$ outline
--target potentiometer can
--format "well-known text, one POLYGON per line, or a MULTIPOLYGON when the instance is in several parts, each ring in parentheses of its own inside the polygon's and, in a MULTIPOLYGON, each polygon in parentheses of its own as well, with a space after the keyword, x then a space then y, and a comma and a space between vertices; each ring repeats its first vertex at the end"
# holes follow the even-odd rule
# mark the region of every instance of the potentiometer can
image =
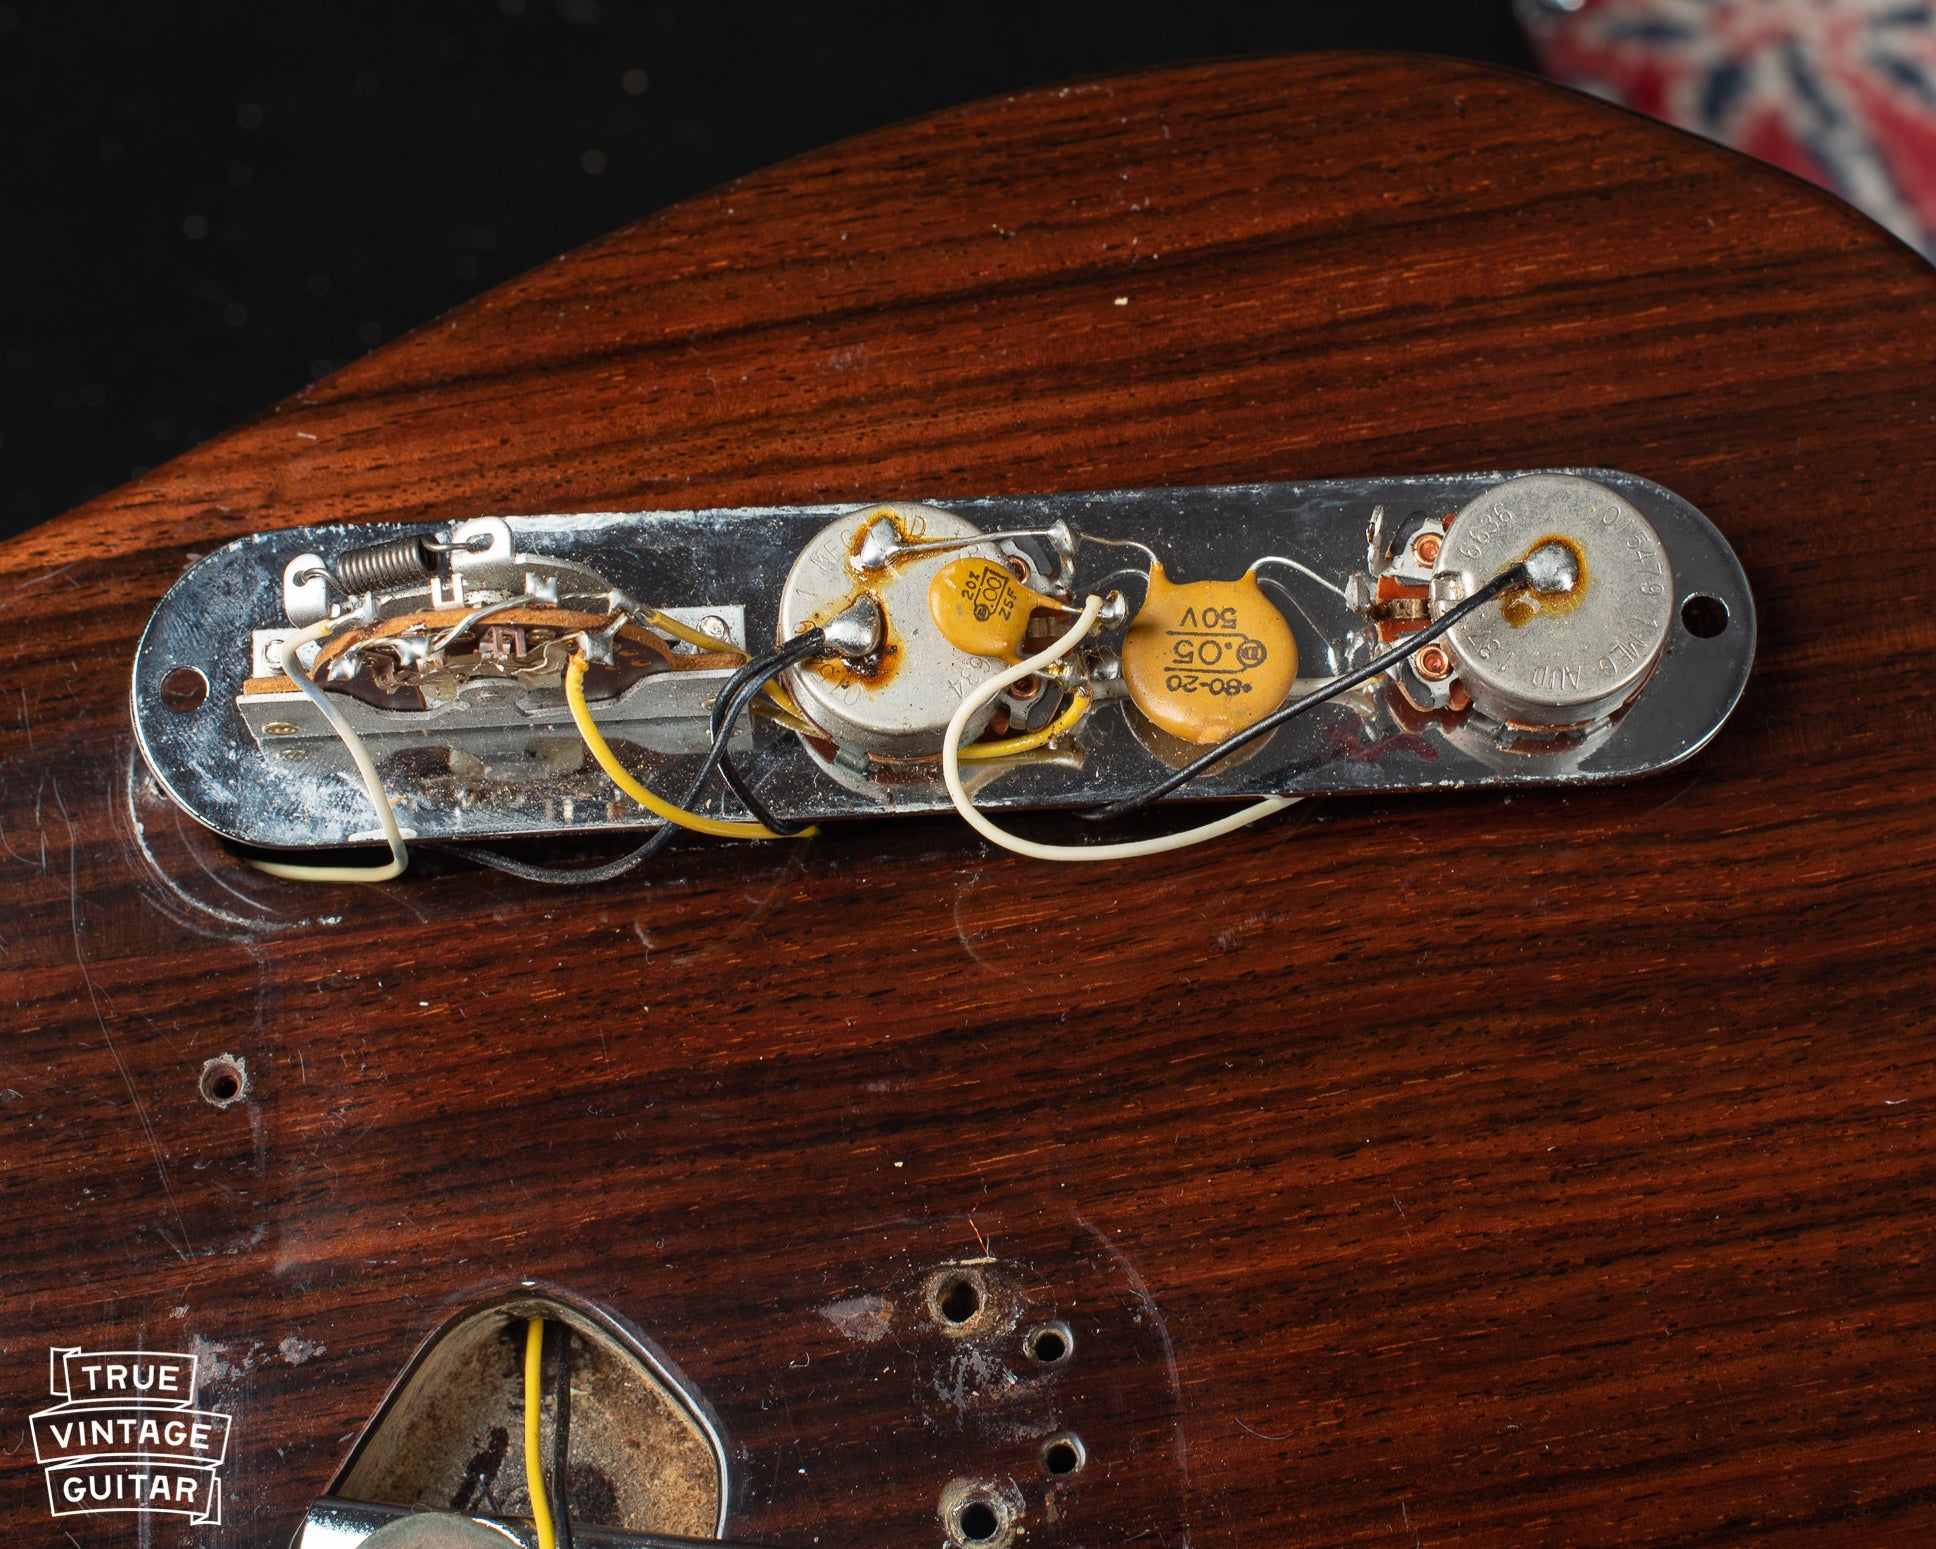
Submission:
MULTIPOLYGON (((982 533, 977 525, 943 508, 915 503, 888 503, 864 508, 825 527, 800 551, 781 591, 778 638, 785 640, 836 615, 864 592, 877 598, 885 618, 885 646, 876 659, 860 664, 828 659, 794 668, 785 677, 787 688, 805 715, 842 746, 888 758, 913 759, 934 756, 954 710, 969 693, 1000 669, 1001 661, 962 650, 943 633, 930 613, 929 586, 943 567, 965 557, 999 565, 1003 557, 995 542, 944 548, 938 540, 972 540, 982 533), (933 554, 913 547, 886 564, 863 570, 853 563, 871 528, 888 521, 901 544, 936 543, 933 554)), ((993 712, 992 705, 968 728, 967 737, 979 736, 993 712)))
POLYGON ((1514 727, 1554 731, 1591 724, 1622 707, 1645 682, 1666 643, 1672 612, 1673 579, 1665 548, 1653 526, 1631 503, 1599 483, 1569 474, 1539 474, 1505 481, 1461 509, 1447 530, 1433 579, 1431 612, 1439 617, 1515 562, 1555 539, 1570 549, 1578 563, 1578 581, 1561 595, 1513 592, 1452 628, 1446 642, 1476 709, 1514 727))

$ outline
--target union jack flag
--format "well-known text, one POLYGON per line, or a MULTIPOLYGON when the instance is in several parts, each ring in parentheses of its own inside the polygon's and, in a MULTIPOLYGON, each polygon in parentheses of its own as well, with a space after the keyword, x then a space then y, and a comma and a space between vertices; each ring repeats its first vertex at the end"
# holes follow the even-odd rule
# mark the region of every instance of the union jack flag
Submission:
POLYGON ((1936 259, 1936 0, 1518 0, 1543 69, 1552 77, 1773 163, 1836 192, 1927 256, 1936 259))

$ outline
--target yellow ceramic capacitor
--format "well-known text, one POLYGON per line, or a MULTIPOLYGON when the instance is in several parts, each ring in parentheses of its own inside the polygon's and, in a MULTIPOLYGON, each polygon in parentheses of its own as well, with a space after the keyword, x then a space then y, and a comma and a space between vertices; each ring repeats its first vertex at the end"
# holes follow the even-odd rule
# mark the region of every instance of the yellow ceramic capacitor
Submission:
POLYGON ((952 561, 936 573, 928 590, 930 613, 937 628, 952 645, 969 654, 996 658, 1013 663, 1021 659, 1021 646, 1034 610, 1058 605, 1017 580, 1004 565, 984 558, 966 557, 952 561))
POLYGON ((1159 563, 1152 563, 1146 599, 1129 628, 1123 651, 1123 677, 1132 701, 1154 724, 1175 736, 1195 744, 1212 744, 1252 724, 1285 703, 1297 674, 1297 649, 1287 621, 1249 573, 1236 580, 1172 584, 1159 563))

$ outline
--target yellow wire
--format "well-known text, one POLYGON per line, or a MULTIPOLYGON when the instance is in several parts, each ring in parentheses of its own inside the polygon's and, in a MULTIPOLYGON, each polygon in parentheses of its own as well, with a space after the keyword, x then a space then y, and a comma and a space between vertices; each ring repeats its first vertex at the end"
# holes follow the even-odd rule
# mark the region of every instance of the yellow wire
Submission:
POLYGON ((726 652, 734 654, 745 660, 748 654, 728 641, 699 631, 656 609, 644 608, 639 615, 646 624, 675 638, 709 652, 726 652))
MULTIPOLYGON (((571 715, 585 745, 608 776, 623 791, 648 810, 681 828, 718 837, 768 839, 784 837, 755 822, 715 819, 681 809, 650 791, 623 767, 594 722, 584 696, 583 681, 588 665, 583 657, 575 654, 566 670, 564 688, 571 715)), ((807 838, 818 831, 812 827, 802 829, 796 837, 807 838)))
POLYGON ((556 1533, 545 1490, 541 1452, 542 1357, 544 1320, 541 1316, 527 1319, 524 1371, 524 1445, 528 1490, 539 1549, 556 1549, 556 1533))
POLYGON ((764 686, 765 692, 781 710, 806 725, 806 719, 791 695, 777 679, 768 681, 764 686))
MULTIPOLYGON (((704 650, 715 652, 724 651, 738 656, 742 661, 750 659, 747 652, 725 640, 698 631, 656 609, 646 608, 641 610, 639 617, 651 627, 704 650)), ((764 692, 782 709, 797 719, 805 720, 785 688, 776 680, 770 680, 764 687, 764 692)))
POLYGON ((1071 728, 1086 714, 1091 704, 1090 696, 1077 691, 1071 698, 1071 702, 1051 724, 1037 731, 991 742, 969 744, 958 751, 958 761, 985 761, 1028 752, 1041 747, 1071 728))
POLYGON ((775 704, 757 703, 751 708, 779 726, 811 738, 826 740, 826 733, 801 717, 789 713, 775 704))

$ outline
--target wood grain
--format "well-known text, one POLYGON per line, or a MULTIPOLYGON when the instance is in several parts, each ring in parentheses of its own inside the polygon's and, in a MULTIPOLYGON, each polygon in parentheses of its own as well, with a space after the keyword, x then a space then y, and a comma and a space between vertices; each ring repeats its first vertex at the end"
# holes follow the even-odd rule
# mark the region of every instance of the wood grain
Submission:
MULTIPOLYGON (((1030 1543, 1926 1544, 1936 1532, 1932 863, 1927 495, 1936 436, 1936 272, 1859 216, 1784 175, 1591 101, 1482 67, 1407 57, 1317 56, 1180 69, 991 101, 829 148, 656 215, 477 300, 170 465, 0 549, 11 612, 0 697, 0 838, 9 1434, 42 1404, 49 1344, 203 1350, 236 1430, 222 1530, 153 1525, 159 1543, 280 1543, 417 1343, 454 1308, 529 1278, 595 1301, 649 1333, 710 1404, 730 1447, 735 1534, 794 1545, 936 1542, 938 1492, 953 1477, 1014 1478, 1030 1543), (251 875, 154 795, 132 750, 125 684, 141 624, 187 555, 249 530, 327 520, 873 498, 1585 464, 1627 467, 1691 498, 1734 543, 1756 586, 1763 642, 1749 695, 1717 743, 1683 772, 1591 794, 1336 802, 1208 850, 1073 875, 988 851, 952 821, 841 828, 801 849, 679 845, 645 879, 568 897, 434 862, 387 889, 304 889, 251 875), (985 1246, 1016 1296, 1076 1330, 1069 1368, 1004 1387, 925 1320, 922 1277, 985 1246), (204 1059, 245 1057, 251 1098, 219 1112, 196 1096, 204 1059), (822 1310, 863 1294, 891 1302, 894 1338, 864 1344, 822 1310), (1051 1489, 1035 1453, 1048 1426, 1082 1432, 1090 1464, 1051 1489)), ((28 1446, 0 1460, 16 1540, 64 1544, 28 1446)), ((133 1542, 132 1519, 85 1518, 76 1541, 133 1542)))

